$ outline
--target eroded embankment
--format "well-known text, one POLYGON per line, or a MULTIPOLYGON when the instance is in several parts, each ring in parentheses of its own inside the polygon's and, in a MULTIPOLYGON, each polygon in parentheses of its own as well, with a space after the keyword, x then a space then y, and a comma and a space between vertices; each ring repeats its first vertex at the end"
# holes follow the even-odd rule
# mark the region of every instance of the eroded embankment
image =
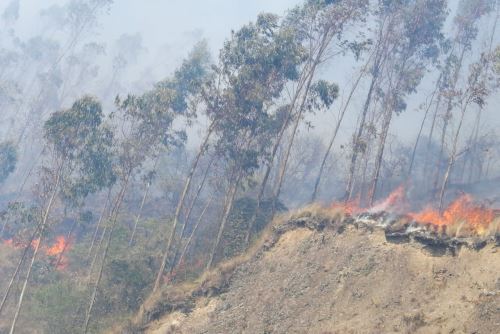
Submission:
POLYGON ((492 237, 481 239, 460 239, 441 236, 427 229, 417 229, 405 227, 395 221, 387 223, 388 218, 382 215, 353 218, 315 208, 299 212, 277 222, 246 255, 223 264, 197 282, 165 288, 162 293, 147 301, 126 330, 121 327, 120 332, 153 333, 387 333, 395 332, 420 333, 491 333, 500 332, 500 256, 497 238, 492 237))

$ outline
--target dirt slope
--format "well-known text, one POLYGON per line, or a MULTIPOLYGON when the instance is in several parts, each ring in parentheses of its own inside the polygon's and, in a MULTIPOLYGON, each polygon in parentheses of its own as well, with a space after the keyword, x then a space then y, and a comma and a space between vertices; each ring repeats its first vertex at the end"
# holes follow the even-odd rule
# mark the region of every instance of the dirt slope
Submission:
MULTIPOLYGON (((500 252, 497 244, 491 242, 479 251, 463 247, 456 254, 434 255, 417 242, 394 243, 387 241, 383 230, 338 223, 333 219, 326 222, 324 218, 310 217, 304 223, 288 225, 260 246, 258 251, 229 272, 210 289, 206 281, 185 296, 185 302, 153 303, 143 309, 137 319, 133 332, 162 333, 500 333, 500 252)), ((175 298, 168 292, 162 298, 175 298)))

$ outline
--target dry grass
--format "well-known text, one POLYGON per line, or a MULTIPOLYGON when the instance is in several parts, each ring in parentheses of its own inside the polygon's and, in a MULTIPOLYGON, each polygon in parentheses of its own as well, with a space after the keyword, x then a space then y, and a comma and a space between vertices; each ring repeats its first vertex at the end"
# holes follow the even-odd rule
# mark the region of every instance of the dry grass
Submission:
POLYGON ((321 229, 333 223, 342 221, 346 216, 345 212, 338 208, 326 208, 317 204, 312 204, 301 209, 277 216, 272 223, 268 225, 252 243, 246 252, 238 256, 225 260, 212 269, 204 272, 199 278, 193 281, 188 281, 162 287, 159 291, 151 295, 142 305, 136 315, 132 318, 131 323, 123 325, 110 329, 110 333, 132 333, 138 331, 150 322, 155 320, 167 313, 177 310, 188 310, 194 306, 197 297, 217 295, 224 291, 229 285, 234 270, 242 264, 255 258, 259 253, 270 249, 278 242, 281 236, 288 231, 301 227, 313 229, 321 229), (300 226, 300 221, 309 222, 307 226, 300 226))
MULTIPOLYGON (((168 314, 177 311, 185 313, 190 313, 200 298, 216 296, 224 292, 229 288, 235 269, 243 264, 258 258, 261 253, 271 250, 285 233, 300 228, 305 228, 311 230, 336 229, 344 225, 350 217, 342 207, 325 207, 318 204, 312 204, 301 209, 278 216, 252 243, 246 252, 238 256, 226 260, 220 263, 214 268, 205 272, 196 280, 164 286, 156 293, 151 295, 141 307, 139 311, 128 326, 129 330, 125 330, 123 326, 110 332, 112 333, 130 333, 141 332, 146 326, 168 314)), ((456 224, 445 231, 450 236, 471 236, 468 224, 456 224)), ((491 237, 500 231, 500 217, 490 225, 485 233, 491 237)), ((401 217, 395 225, 405 226, 411 221, 406 217, 401 217)))

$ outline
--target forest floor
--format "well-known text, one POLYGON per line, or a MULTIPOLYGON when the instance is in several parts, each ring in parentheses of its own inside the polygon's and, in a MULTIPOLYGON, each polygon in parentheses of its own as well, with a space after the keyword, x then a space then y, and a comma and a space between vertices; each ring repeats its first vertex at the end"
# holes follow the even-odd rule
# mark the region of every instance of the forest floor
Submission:
POLYGON ((191 288, 173 287, 145 305, 136 317, 129 332, 158 334, 175 333, 483 333, 500 333, 500 248, 497 242, 491 242, 478 251, 464 246, 456 254, 431 252, 423 245, 413 241, 395 243, 387 240, 383 230, 350 225, 341 228, 335 223, 323 224, 314 214, 306 213, 300 224, 286 223, 279 233, 265 235, 255 251, 243 260, 228 266, 232 270, 220 269, 217 281, 210 277, 183 297, 174 297, 172 292, 191 288))

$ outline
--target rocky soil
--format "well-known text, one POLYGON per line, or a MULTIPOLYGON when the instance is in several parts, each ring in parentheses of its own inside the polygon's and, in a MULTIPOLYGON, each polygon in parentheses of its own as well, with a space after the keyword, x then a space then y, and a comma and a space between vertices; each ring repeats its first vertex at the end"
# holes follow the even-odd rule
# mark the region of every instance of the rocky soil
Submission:
MULTIPOLYGON (((274 229, 254 254, 224 273, 224 279, 218 279, 216 284, 205 282, 174 302, 151 302, 143 308, 128 332, 159 334, 175 333, 404 333, 500 333, 500 249, 495 241, 484 244, 479 248, 461 247, 451 252, 435 252, 428 244, 409 240, 386 238, 385 230, 362 224, 346 224, 336 219, 327 219, 308 214, 303 214, 274 229)), ((175 299, 169 291, 162 298, 175 299)))

